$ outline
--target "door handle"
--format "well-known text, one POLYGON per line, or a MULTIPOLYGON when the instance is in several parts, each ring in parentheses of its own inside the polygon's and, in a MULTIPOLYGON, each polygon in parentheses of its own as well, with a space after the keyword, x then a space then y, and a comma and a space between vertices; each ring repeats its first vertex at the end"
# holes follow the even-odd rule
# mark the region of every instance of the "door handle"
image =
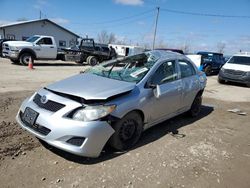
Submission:
POLYGON ((54 48, 52 45, 50 48, 54 48))

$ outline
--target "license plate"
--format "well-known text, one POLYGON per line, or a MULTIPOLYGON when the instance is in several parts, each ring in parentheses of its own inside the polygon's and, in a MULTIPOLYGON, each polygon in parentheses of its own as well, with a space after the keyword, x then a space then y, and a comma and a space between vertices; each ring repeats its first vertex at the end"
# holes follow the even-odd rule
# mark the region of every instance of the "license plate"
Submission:
POLYGON ((38 113, 32 109, 28 107, 27 107, 24 112, 23 117, 22 119, 27 123, 33 126, 34 125, 35 125, 36 120, 39 114, 40 113, 38 113))

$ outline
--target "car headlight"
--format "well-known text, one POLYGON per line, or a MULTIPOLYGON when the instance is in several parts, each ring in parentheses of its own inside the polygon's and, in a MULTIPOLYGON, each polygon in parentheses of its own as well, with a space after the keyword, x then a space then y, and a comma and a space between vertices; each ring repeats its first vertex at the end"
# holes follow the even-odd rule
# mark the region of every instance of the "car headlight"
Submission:
POLYGON ((114 105, 110 105, 108 106, 87 106, 79 109, 75 111, 72 117, 72 119, 80 121, 91 121, 99 119, 106 116, 115 110, 116 106, 114 105))
POLYGON ((10 46, 10 49, 13 51, 18 51, 19 49, 19 48, 14 46, 10 46))

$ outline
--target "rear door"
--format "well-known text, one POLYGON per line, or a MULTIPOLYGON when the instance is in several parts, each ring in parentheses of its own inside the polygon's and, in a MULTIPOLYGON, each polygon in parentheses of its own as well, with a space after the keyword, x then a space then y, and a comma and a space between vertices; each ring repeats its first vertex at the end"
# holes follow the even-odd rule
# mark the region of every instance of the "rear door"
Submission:
POLYGON ((168 118, 168 117, 172 116, 179 110, 182 94, 182 82, 179 78, 178 80, 178 75, 176 62, 177 61, 173 60, 171 61, 167 61, 162 63, 155 72, 152 77, 150 82, 155 85, 159 85, 161 93, 161 97, 157 98, 153 96, 151 99, 152 108, 151 109, 151 118, 150 118, 153 122, 156 121, 168 118))
POLYGON ((40 39, 36 44, 36 48, 35 48, 38 58, 45 59, 56 59, 57 53, 57 48, 55 42, 54 44, 52 38, 48 37, 44 37, 40 39))
POLYGON ((192 63, 185 59, 181 60, 178 60, 178 66, 180 71, 180 75, 182 82, 183 91, 182 92, 181 108, 184 109, 189 109, 195 97, 199 90, 199 81, 195 68, 194 68, 192 63))

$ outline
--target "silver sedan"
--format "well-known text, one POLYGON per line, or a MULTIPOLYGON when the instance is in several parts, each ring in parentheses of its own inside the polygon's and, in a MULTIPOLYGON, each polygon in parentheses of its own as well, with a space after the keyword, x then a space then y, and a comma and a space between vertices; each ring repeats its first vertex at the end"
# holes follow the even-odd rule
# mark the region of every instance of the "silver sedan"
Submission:
POLYGON ((187 112, 192 116, 196 116, 199 114, 202 101, 202 94, 206 85, 206 77, 204 73, 199 71, 190 59, 183 55, 176 53, 156 50, 147 52, 132 56, 120 58, 103 63, 89 69, 82 73, 52 84, 39 90, 23 102, 16 117, 17 122, 26 130, 35 136, 53 146, 77 155, 91 157, 98 157, 106 143, 118 150, 125 150, 133 146, 139 139, 143 131, 161 122, 185 112, 187 112))

